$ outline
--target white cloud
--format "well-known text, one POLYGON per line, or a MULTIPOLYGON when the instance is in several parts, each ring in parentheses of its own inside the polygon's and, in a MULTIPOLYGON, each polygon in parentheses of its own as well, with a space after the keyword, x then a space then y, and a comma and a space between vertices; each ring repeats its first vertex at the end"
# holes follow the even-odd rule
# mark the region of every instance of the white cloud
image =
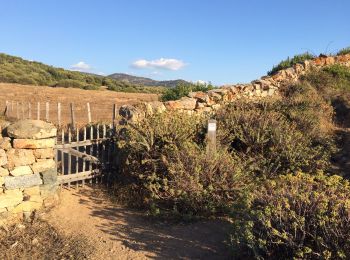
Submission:
POLYGON ((82 61, 78 62, 78 63, 71 66, 70 69, 76 71, 86 72, 90 72, 92 69, 92 67, 88 64, 83 61, 82 61))
POLYGON ((193 83, 204 85, 208 84, 208 81, 202 80, 198 80, 193 83))
POLYGON ((159 58, 161 59, 153 60, 147 60, 143 59, 137 60, 136 61, 132 63, 132 67, 140 69, 160 69, 171 70, 176 71, 181 69, 186 65, 183 61, 175 59, 159 58))

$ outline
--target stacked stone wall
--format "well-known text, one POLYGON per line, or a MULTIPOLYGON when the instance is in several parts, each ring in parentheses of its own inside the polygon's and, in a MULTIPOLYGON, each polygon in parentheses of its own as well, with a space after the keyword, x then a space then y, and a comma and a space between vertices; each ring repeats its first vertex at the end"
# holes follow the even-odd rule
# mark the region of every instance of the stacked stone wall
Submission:
POLYGON ((213 113, 222 106, 242 98, 251 99, 256 99, 267 98, 279 95, 279 90, 282 85, 297 82, 302 75, 313 69, 317 70, 326 66, 335 64, 339 64, 350 67, 350 54, 335 56, 326 56, 322 55, 316 59, 308 60, 289 68, 281 70, 271 76, 264 76, 247 84, 242 84, 228 85, 205 92, 191 92, 188 96, 184 97, 179 100, 163 102, 157 101, 139 104, 134 106, 126 105, 120 108, 119 113, 123 118, 122 125, 128 121, 136 121, 146 116, 167 111, 175 111, 184 112, 189 114, 200 113, 213 113))
POLYGON ((11 124, 4 122, 1 124, 0 145, 0 221, 3 222, 11 221, 23 217, 28 218, 33 215, 33 212, 55 205, 58 201, 58 189, 56 164, 54 159, 55 155, 54 147, 56 142, 57 129, 51 124, 37 120, 24 120, 11 124))

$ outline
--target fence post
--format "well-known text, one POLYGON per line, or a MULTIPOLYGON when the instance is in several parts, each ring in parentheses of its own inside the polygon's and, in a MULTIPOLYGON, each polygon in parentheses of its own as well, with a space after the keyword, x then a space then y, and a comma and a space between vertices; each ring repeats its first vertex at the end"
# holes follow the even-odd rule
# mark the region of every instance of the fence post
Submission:
POLYGON ((37 102, 37 120, 40 120, 40 102, 37 102))
POLYGON ((216 152, 216 135, 217 127, 216 120, 212 119, 209 119, 208 122, 207 139, 207 155, 210 156, 214 155, 216 152))
POLYGON ((71 117, 71 126, 74 131, 75 128, 75 117, 74 108, 74 104, 72 103, 70 103, 71 117))
POLYGON ((4 112, 5 117, 9 117, 9 109, 10 105, 9 107, 9 101, 6 101, 5 114, 4 112))
POLYGON ((58 122, 58 126, 61 127, 61 103, 57 103, 57 112, 58 110, 57 114, 58 112, 57 116, 58 122))
POLYGON ((90 103, 87 103, 87 106, 88 120, 89 125, 92 121, 91 116, 90 103))

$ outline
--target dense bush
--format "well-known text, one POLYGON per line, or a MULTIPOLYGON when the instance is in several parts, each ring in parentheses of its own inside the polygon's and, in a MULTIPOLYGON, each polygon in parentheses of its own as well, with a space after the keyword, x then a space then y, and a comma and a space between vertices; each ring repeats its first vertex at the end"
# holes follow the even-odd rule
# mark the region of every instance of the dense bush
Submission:
POLYGON ((290 174, 266 181, 252 192, 243 197, 233 208, 234 232, 231 238, 233 251, 238 254, 240 258, 273 259, 350 259, 350 194, 349 183, 338 176, 329 177, 321 173, 312 174, 299 173, 295 175, 290 174))
POLYGON ((280 102, 257 103, 245 102, 238 102, 217 113, 217 119, 219 124, 218 139, 222 145, 228 145, 231 153, 245 161, 249 162, 249 168, 245 170, 254 171, 259 177, 268 178, 281 174, 299 170, 310 171, 327 168, 329 164, 329 160, 333 146, 332 141, 327 134, 323 134, 319 129, 317 124, 310 123, 311 120, 319 120, 319 118, 314 116, 319 112, 310 113, 315 107, 310 108, 309 114, 310 120, 304 118, 303 113, 306 109, 301 112, 295 108, 291 111, 288 103, 280 102))
POLYGON ((289 57, 285 60, 281 61, 278 65, 273 67, 271 71, 268 72, 268 75, 272 75, 276 73, 277 71, 291 67, 295 65, 296 64, 304 62, 305 60, 309 60, 315 58, 315 56, 307 52, 302 54, 296 55, 292 58, 289 58, 289 57))
POLYGON ((219 149, 218 154, 208 159, 204 146, 204 131, 202 119, 178 114, 162 114, 150 118, 135 125, 129 125, 124 142, 119 142, 119 156, 122 166, 118 176, 121 180, 118 188, 126 191, 133 203, 138 200, 139 205, 152 209, 154 214, 164 210, 187 215, 196 214, 211 214, 224 211, 231 203, 239 191, 248 185, 250 176, 242 171, 241 162, 232 156, 224 149, 219 149))
POLYGON ((173 88, 168 88, 161 97, 162 101, 177 100, 181 98, 182 97, 187 96, 190 92, 201 91, 205 92, 214 88, 213 85, 209 84, 184 84, 182 83, 173 88))
POLYGON ((122 81, 97 75, 78 72, 79 71, 71 71, 53 67, 37 62, 29 61, 16 57, 0 53, 0 82, 25 84, 30 85, 43 85, 61 87, 72 87, 86 89, 99 89, 102 85, 111 90, 126 92, 136 92, 159 93, 163 91, 163 88, 155 87, 145 87, 132 84, 122 81))

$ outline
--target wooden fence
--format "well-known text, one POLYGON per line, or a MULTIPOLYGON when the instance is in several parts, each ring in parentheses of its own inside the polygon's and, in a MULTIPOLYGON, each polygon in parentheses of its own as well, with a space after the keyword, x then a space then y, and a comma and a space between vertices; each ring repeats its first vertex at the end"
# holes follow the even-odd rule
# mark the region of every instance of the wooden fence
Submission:
POLYGON ((97 183, 101 182, 103 176, 106 180, 108 182, 114 166, 114 161, 115 144, 112 137, 115 129, 112 124, 108 125, 98 125, 100 124, 73 130, 69 127, 68 130, 62 129, 57 139, 56 152, 56 163, 59 176, 58 179, 61 184, 67 184, 69 188, 71 184, 80 185, 85 185, 86 180, 97 183))
MULTIPOLYGON (((86 105, 82 112, 86 113, 85 120, 79 120, 79 123, 76 119, 76 109, 74 103, 65 104, 57 103, 53 104, 49 102, 38 102, 34 103, 28 102, 6 101, 4 113, 7 118, 22 119, 31 119, 44 120, 53 123, 59 127, 66 125, 70 125, 71 128, 75 128, 77 124, 82 125, 90 124, 93 122, 97 122, 101 120, 99 118, 93 118, 92 113, 92 109, 90 103, 86 103, 86 105), (64 110, 64 115, 61 114, 64 110)), ((111 108, 111 113, 108 121, 114 124, 118 117, 117 106, 114 104, 111 108)))

